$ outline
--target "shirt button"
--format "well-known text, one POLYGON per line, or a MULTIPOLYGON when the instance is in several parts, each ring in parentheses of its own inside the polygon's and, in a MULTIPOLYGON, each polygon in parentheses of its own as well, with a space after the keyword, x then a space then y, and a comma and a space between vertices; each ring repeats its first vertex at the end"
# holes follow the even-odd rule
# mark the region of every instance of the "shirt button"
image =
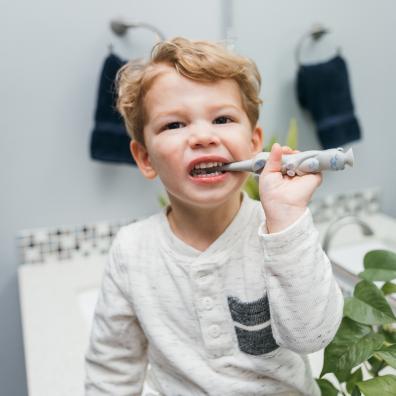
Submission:
POLYGON ((198 281, 203 282, 205 282, 207 278, 208 278, 210 274, 208 272, 204 271, 200 271, 197 273, 197 277, 198 281))
POLYGON ((219 337, 220 333, 220 327, 217 325, 212 325, 209 330, 209 332, 211 336, 211 337, 215 338, 219 337))
POLYGON ((204 297, 202 300, 202 307, 207 310, 211 310, 213 307, 213 299, 209 297, 204 297))

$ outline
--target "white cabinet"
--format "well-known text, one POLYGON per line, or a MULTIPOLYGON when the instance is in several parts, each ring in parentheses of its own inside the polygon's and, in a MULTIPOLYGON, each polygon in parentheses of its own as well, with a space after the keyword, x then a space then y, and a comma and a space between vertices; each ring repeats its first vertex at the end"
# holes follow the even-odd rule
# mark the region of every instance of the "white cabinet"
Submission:
POLYGON ((84 375, 84 355, 88 345, 90 316, 93 310, 96 299, 96 290, 100 284, 106 256, 97 256, 74 261, 57 262, 42 264, 25 264, 20 266, 18 271, 24 345, 29 396, 76 396, 83 395, 84 375))

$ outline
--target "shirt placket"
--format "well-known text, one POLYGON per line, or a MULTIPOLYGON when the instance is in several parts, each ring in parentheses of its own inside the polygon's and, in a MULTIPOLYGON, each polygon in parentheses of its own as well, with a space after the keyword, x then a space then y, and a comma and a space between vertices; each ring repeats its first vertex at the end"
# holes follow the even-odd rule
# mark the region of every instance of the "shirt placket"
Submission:
POLYGON ((191 279, 193 287, 194 299, 203 341, 208 354, 213 358, 219 357, 232 354, 233 342, 230 329, 230 324, 225 307, 222 290, 223 290, 221 271, 221 266, 216 262, 201 262, 192 266, 191 273, 191 279))

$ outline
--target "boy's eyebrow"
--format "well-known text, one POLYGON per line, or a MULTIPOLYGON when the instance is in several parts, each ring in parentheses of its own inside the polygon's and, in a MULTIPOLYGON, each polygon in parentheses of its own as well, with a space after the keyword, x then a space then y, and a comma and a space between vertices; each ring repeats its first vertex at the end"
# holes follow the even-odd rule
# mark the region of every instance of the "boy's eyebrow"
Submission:
MULTIPOLYGON (((170 115, 180 114, 184 112, 186 110, 183 108, 176 108, 174 109, 158 113, 153 119, 154 122, 156 119, 170 115)), ((233 104, 224 104, 220 105, 215 105, 210 107, 209 110, 212 111, 216 111, 221 109, 232 108, 238 111, 239 111, 243 110, 233 104)))

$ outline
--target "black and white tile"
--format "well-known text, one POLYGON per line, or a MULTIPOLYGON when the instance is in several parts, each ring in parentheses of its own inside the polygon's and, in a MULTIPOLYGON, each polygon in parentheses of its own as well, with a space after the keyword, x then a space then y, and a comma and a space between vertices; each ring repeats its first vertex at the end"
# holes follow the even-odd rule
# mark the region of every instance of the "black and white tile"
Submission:
POLYGON ((103 255, 107 254, 114 236, 122 226, 136 221, 136 219, 132 220, 112 222, 100 222, 92 224, 33 229, 29 229, 20 231, 17 236, 17 246, 19 258, 19 263, 24 264, 29 263, 40 264, 52 261, 64 261, 96 254, 103 255))

